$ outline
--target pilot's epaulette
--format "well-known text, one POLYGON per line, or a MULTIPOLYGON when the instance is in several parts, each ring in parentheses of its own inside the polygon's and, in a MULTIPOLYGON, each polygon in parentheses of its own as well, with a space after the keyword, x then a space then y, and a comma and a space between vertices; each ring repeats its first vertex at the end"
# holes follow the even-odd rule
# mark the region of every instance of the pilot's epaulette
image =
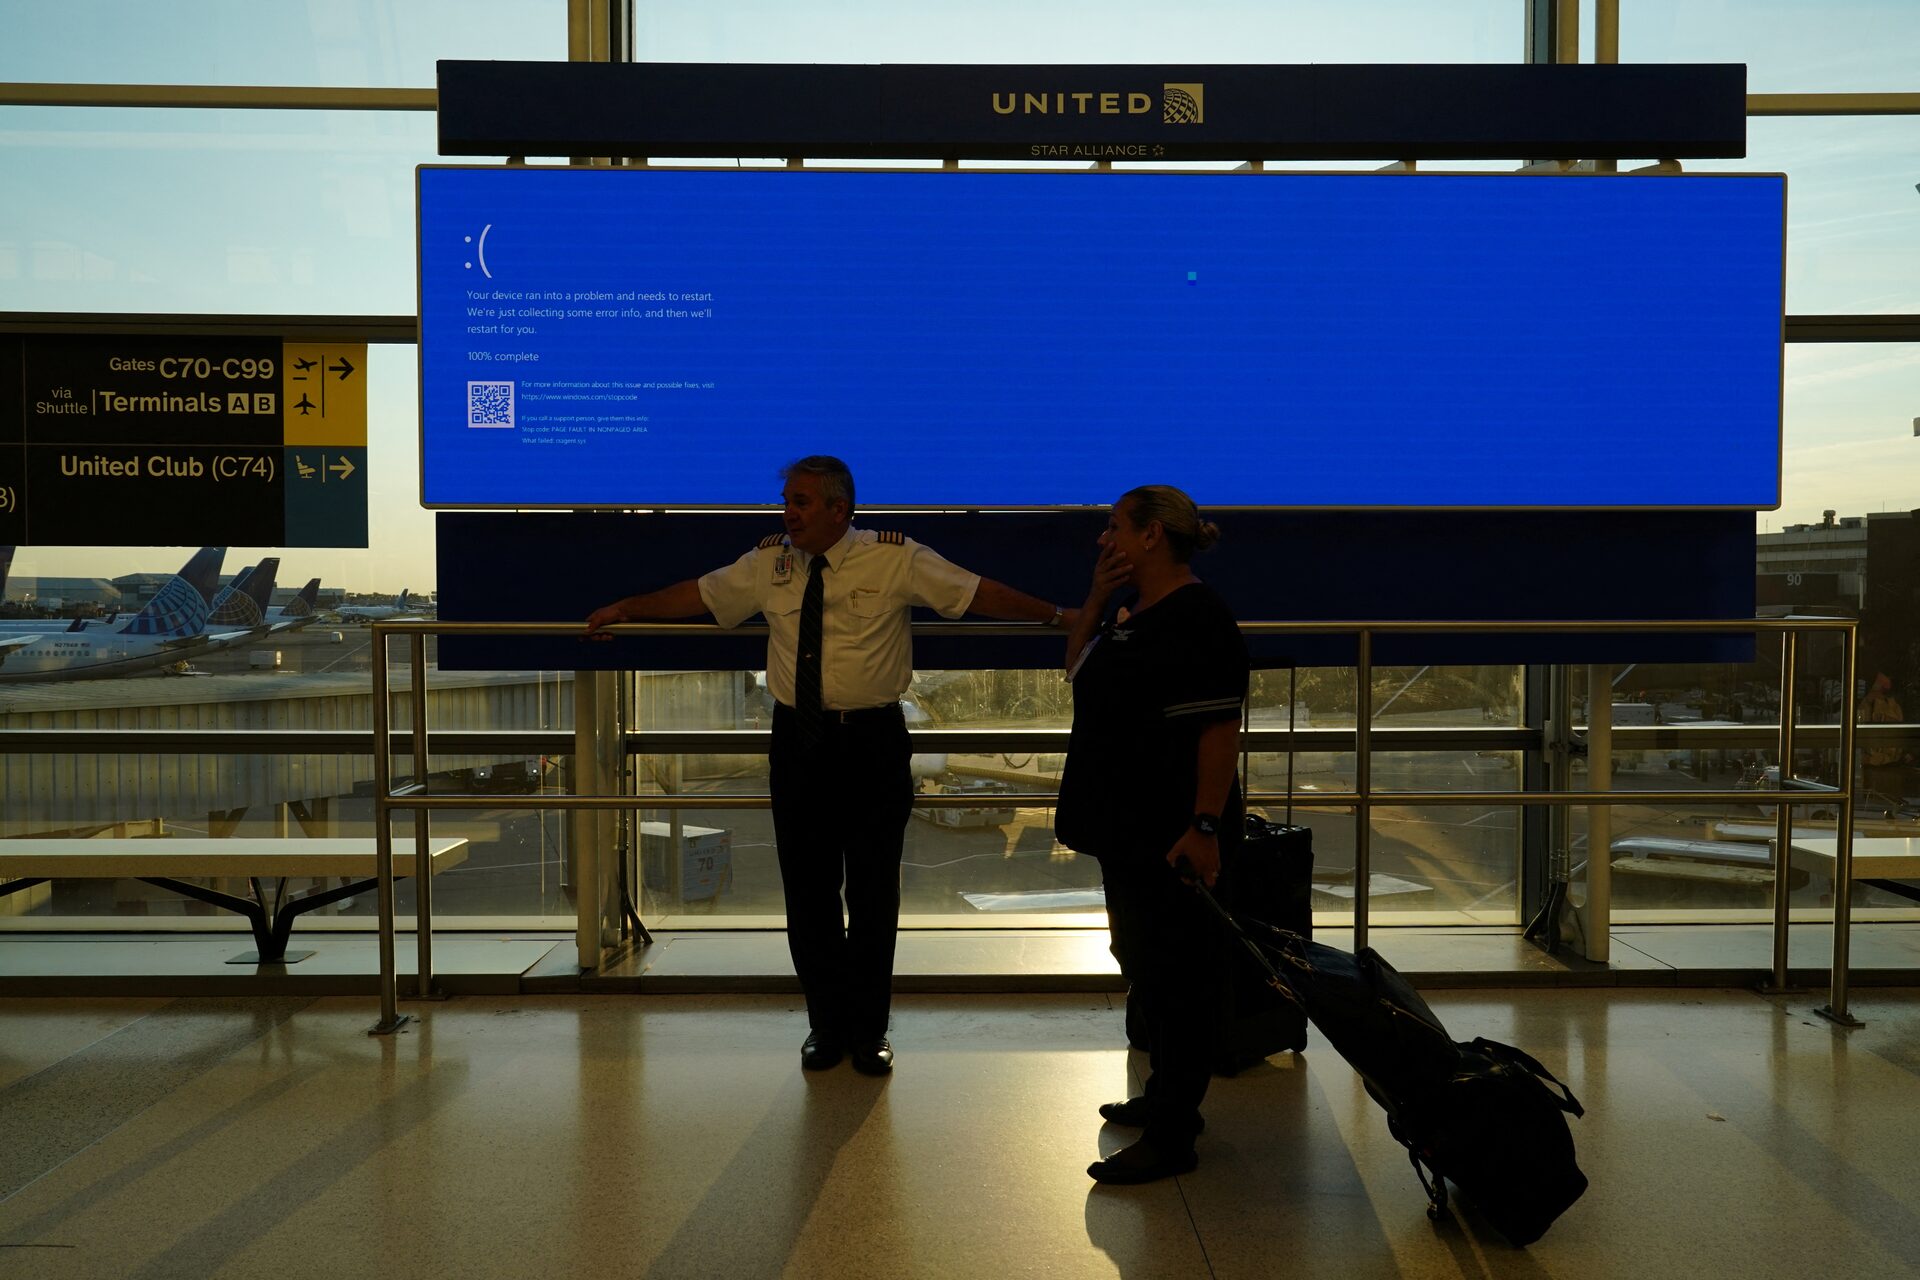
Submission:
POLYGON ((763 538, 757 545, 757 549, 769 549, 779 546, 785 541, 786 534, 776 533, 763 538))
POLYGON ((876 539, 878 543, 889 545, 904 545, 905 535, 898 530, 876 531, 876 539))

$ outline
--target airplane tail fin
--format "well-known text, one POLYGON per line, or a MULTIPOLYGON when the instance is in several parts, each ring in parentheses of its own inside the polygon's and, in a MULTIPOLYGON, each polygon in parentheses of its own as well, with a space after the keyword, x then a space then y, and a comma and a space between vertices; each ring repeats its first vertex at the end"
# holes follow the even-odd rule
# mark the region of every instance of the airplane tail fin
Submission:
POLYGON ((223 600, 217 601, 211 610, 208 620, 208 627, 254 627, 264 622, 266 602, 271 597, 280 560, 276 557, 268 557, 235 580, 228 589, 223 600))
POLYGON ((244 566, 229 583, 217 589, 210 602, 210 611, 215 614, 219 613, 227 604, 244 586, 255 570, 255 566, 244 566))
POLYGON ((210 613, 210 603, 217 590, 219 573, 226 547, 204 547, 195 553, 181 569, 119 633, 129 635, 191 636, 204 630, 210 613))
POLYGON ((408 589, 403 588, 396 599, 395 606, 396 610, 403 610, 410 606, 410 594, 408 589))
POLYGON ((314 577, 304 586, 292 602, 284 607, 282 616, 286 618, 307 617, 315 612, 317 605, 317 594, 321 581, 320 577, 314 577))

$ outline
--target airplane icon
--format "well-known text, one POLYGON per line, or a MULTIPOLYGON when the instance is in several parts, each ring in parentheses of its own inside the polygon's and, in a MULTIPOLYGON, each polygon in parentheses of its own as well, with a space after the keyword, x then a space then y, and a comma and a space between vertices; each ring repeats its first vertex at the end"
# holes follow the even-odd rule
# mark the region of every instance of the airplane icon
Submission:
POLYGON ((309 358, 295 360, 295 368, 303 372, 312 369, 319 363, 318 360, 309 358))
POLYGON ((307 416, 307 414, 318 406, 313 405, 307 395, 303 393, 301 400, 294 405, 293 407, 299 410, 302 416, 307 416))

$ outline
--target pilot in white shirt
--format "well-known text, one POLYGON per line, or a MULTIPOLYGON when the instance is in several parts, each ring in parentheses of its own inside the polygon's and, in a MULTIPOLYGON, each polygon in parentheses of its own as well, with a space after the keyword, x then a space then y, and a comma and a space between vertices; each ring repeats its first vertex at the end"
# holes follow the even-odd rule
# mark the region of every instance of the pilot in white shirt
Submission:
POLYGON ((950 619, 971 612, 998 619, 1070 626, 1072 613, 951 564, 931 549, 896 534, 853 529, 854 489, 851 473, 839 459, 815 455, 792 463, 783 473, 785 535, 773 535, 732 563, 708 574, 605 606, 587 619, 588 633, 619 623, 711 615, 723 626, 732 627, 760 612, 770 627, 766 678, 776 705, 769 783, 785 897, 790 951, 807 999, 810 1029, 802 1049, 802 1066, 810 1070, 828 1069, 849 1053, 857 1070, 880 1076, 891 1071, 894 1054, 887 1037, 904 827, 913 804, 908 737, 899 701, 912 676, 910 609, 923 605, 950 619), (811 583, 820 600, 811 616, 806 602, 811 583))
MULTIPOLYGON (((824 583, 824 644, 822 658, 824 706, 832 710, 851 710, 895 703, 906 692, 912 675, 910 606, 924 606, 949 619, 962 617, 973 602, 981 577, 949 562, 931 549, 898 534, 849 528, 833 546, 822 553, 829 567, 824 583)), ((789 536, 774 535, 733 563, 698 578, 701 599, 720 625, 732 628, 757 613, 764 614, 770 633, 766 667, 769 692, 778 703, 795 706, 795 664, 800 615, 813 554, 790 546, 789 536)))

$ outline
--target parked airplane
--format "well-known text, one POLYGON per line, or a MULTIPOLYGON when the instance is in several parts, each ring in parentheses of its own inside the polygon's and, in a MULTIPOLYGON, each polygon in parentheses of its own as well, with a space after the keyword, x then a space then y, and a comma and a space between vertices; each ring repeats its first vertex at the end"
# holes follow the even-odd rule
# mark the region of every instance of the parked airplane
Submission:
POLYGON ((265 619, 273 632, 303 628, 311 624, 320 616, 316 606, 321 579, 316 576, 308 582, 291 602, 284 607, 276 606, 268 608, 265 613, 265 619))
POLYGON ((419 616, 422 611, 418 605, 410 601, 409 591, 403 588, 393 605, 358 605, 342 606, 334 611, 341 619, 367 622, 419 616))
POLYGON ((207 628, 225 547, 209 547, 200 549, 137 615, 122 624, 77 622, 71 629, 51 633, 0 635, 0 683, 97 678, 133 674, 175 664, 194 654, 220 648, 251 636, 252 630, 208 633, 207 628))

